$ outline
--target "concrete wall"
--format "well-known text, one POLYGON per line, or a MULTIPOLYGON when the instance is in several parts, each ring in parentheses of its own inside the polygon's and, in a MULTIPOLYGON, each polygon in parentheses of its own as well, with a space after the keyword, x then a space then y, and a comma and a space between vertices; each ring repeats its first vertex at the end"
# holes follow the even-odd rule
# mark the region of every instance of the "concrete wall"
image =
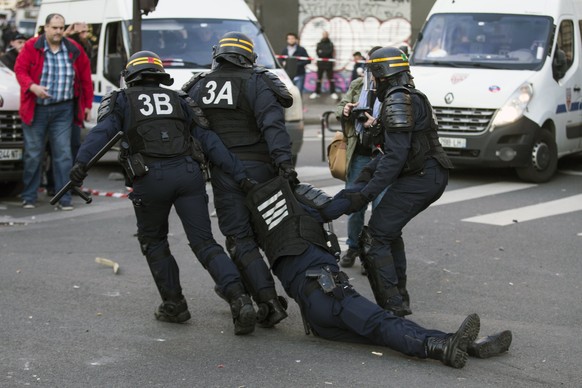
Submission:
MULTIPOLYGON (((353 65, 352 54, 356 50, 365 53, 372 47, 377 45, 384 46, 391 45, 398 46, 406 44, 412 47, 431 7, 435 0, 245 0, 257 16, 267 35, 276 53, 280 53, 285 45, 285 36, 287 32, 296 32, 300 37, 301 43, 312 57, 316 57, 315 48, 324 30, 329 31, 331 39, 336 47, 336 85, 343 91, 347 90, 353 65)), ((306 80, 307 92, 315 89, 315 60, 308 68, 309 73, 306 80)))
POLYGON ((255 14, 270 41, 275 53, 280 53, 286 44, 286 33, 291 32, 298 33, 299 0, 245 0, 255 14))
POLYGON ((428 14, 435 1, 436 0, 413 0, 411 11, 411 47, 415 43, 422 26, 425 21, 428 14))

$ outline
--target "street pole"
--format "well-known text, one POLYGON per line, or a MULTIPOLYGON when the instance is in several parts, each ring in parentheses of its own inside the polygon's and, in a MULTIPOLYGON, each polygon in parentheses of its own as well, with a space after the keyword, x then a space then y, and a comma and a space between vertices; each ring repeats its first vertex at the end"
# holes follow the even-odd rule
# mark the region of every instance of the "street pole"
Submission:
POLYGON ((141 50, 142 45, 141 38, 141 17, 140 0, 133 0, 133 16, 132 20, 131 41, 131 55, 141 50))

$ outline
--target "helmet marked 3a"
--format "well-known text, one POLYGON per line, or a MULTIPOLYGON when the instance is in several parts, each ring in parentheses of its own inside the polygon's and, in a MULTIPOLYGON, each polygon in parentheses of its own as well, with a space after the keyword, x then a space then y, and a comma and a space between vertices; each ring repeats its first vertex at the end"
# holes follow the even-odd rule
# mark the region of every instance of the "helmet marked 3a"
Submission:
POLYGON ((225 60, 243 68, 251 68, 256 60, 257 56, 254 51, 254 42, 246 35, 239 32, 228 32, 221 37, 218 44, 213 47, 213 59, 218 61, 225 60))
POLYGON ((173 84, 174 80, 165 71, 161 60, 159 56, 153 52, 149 51, 139 51, 131 56, 125 68, 122 72, 122 75, 127 85, 130 85, 143 79, 146 75, 155 77, 158 83, 169 86, 173 84))
POLYGON ((373 52, 367 62, 368 69, 370 70, 376 79, 385 78, 390 77, 402 72, 406 72, 410 71, 408 58, 404 52, 397 48, 393 47, 384 47, 373 52))

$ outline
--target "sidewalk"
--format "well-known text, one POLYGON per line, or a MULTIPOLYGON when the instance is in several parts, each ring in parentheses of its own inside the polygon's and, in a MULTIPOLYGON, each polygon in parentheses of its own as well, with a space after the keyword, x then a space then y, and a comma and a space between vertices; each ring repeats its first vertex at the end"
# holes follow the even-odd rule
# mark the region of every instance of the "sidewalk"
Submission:
MULTIPOLYGON (((309 97, 311 93, 304 93, 303 96, 304 124, 307 125, 320 124, 322 114, 327 111, 335 111, 337 104, 340 100, 335 100, 330 98, 329 94, 322 94, 319 98, 312 100, 309 97)), ((341 100, 341 93, 340 98, 341 100)))

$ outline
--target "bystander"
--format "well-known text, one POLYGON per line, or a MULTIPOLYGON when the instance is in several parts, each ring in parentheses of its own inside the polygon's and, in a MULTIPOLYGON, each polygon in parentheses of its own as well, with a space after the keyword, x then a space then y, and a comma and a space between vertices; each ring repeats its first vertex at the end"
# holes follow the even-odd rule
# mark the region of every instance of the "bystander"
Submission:
MULTIPOLYGON (((72 167, 71 142, 71 134, 73 122, 79 124, 90 115, 93 97, 93 92, 89 60, 82 47, 75 42, 63 36, 65 21, 62 15, 53 13, 48 15, 45 21, 44 34, 27 41, 17 59, 15 66, 15 73, 21 88, 20 113, 22 120, 24 143, 24 169, 23 180, 24 186, 21 196, 23 201, 22 206, 28 209, 35 208, 41 179, 41 161, 45 148, 45 140, 47 136, 52 146, 52 163, 55 181, 55 190, 59 190, 65 185, 69 171, 72 167)), ((71 196, 68 192, 60 200, 58 208, 62 210, 72 210, 71 196)))

